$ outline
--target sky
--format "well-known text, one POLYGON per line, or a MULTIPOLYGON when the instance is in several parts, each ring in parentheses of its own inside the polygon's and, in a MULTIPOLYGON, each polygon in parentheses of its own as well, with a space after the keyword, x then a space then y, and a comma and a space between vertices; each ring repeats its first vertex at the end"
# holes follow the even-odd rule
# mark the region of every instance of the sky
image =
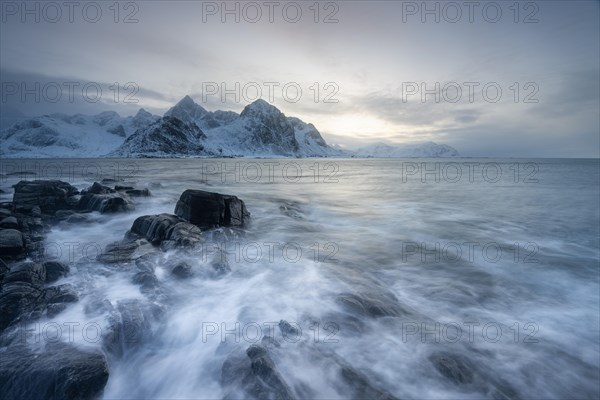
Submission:
POLYGON ((205 108, 239 111, 260 96, 287 114, 315 124, 327 142, 353 149, 374 142, 397 144, 433 141, 454 146, 463 156, 518 157, 600 157, 600 3, 596 1, 454 1, 322 1, 203 2, 199 1, 16 2, 0 1, 0 44, 1 118, 8 119, 20 114, 34 116, 56 112, 93 114, 108 110, 132 116, 140 107, 160 115, 187 94, 205 108))

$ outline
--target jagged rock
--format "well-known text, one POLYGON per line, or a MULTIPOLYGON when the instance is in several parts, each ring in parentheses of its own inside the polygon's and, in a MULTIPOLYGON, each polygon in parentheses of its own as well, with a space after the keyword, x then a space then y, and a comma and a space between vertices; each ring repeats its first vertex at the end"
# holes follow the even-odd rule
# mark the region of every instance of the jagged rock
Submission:
POLYGON ((104 194, 115 193, 115 190, 114 190, 107 186, 105 186, 97 182, 94 182, 92 186, 86 189, 81 192, 82 195, 89 194, 104 194))
POLYGON ((0 231, 0 255, 21 255, 26 251, 26 247, 25 240, 21 232, 17 230, 13 229, 4 229, 0 231))
POLYGON ((125 212, 133 210, 134 206, 128 198, 123 195, 111 193, 112 194, 86 194, 81 196, 78 205, 78 209, 86 211, 97 211, 101 213, 108 213, 125 212))
POLYGON ((99 352, 84 351, 63 343, 50 343, 40 352, 34 352, 23 345, 10 346, 3 351, 0 360, 0 392, 5 399, 20 399, 75 400, 95 399, 100 396, 107 382, 109 375, 107 360, 103 354, 99 352))
POLYGON ((42 293, 40 288, 26 282, 14 282, 8 283, 4 282, 0 294, 0 332, 13 323, 23 319, 27 319, 32 312, 38 307, 38 299, 42 293))
MULTIPOLYGON (((277 371, 276 366, 266 348, 260 345, 252 345, 247 349, 245 354, 238 350, 231 353, 222 365, 220 383, 231 392, 242 391, 243 397, 257 399, 281 399, 286 400, 295 399, 292 391, 279 372, 277 371)), ((238 398, 237 393, 224 397, 227 398, 238 398)))
POLYGON ((163 250, 165 250, 176 247, 193 247, 199 245, 204 241, 201 230, 195 225, 185 222, 180 222, 175 225, 170 227, 166 233, 165 238, 168 243, 164 242, 163 250))
POLYGON ((130 231, 131 232, 145 238, 154 245, 158 245, 161 241, 165 240, 169 229, 179 223, 182 222, 180 218, 171 214, 161 214, 157 215, 147 215, 139 217, 134 221, 130 231))
POLYGON ((25 262, 14 266, 10 269, 3 282, 5 284, 12 282, 24 282, 36 286, 40 286, 46 283, 46 271, 44 265, 31 262, 25 262))
POLYGON ((198 190, 186 190, 181 196, 176 206, 175 214, 187 221, 202 228, 208 228, 222 226, 243 226, 249 219, 250 215, 245 206, 244 202, 235 196, 226 195, 198 190))
POLYGON ((66 303, 71 303, 76 302, 80 299, 74 287, 70 284, 61 285, 50 287, 44 290, 42 296, 40 300, 47 304, 66 303))
POLYGON ((70 270, 69 266, 59 262, 53 261, 49 261, 42 264, 46 271, 46 283, 51 283, 68 274, 70 270))
POLYGON ((21 181, 14 186, 15 191, 13 197, 13 203, 16 208, 22 208, 30 211, 34 207, 38 206, 43 213, 54 214, 57 210, 66 209, 72 209, 76 204, 73 196, 79 193, 77 189, 68 183, 56 180, 49 180, 47 181, 38 180, 34 181, 21 181))

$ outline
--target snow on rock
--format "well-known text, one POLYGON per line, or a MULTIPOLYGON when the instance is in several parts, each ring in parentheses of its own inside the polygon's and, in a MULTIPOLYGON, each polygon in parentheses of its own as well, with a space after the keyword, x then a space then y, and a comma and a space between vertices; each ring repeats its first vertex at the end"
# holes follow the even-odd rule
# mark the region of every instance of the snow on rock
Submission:
POLYGON ((443 144, 438 144, 430 141, 421 144, 399 145, 390 145, 383 143, 377 143, 361 148, 356 151, 356 157, 390 158, 419 157, 429 158, 448 157, 459 157, 460 155, 457 150, 450 146, 443 144))

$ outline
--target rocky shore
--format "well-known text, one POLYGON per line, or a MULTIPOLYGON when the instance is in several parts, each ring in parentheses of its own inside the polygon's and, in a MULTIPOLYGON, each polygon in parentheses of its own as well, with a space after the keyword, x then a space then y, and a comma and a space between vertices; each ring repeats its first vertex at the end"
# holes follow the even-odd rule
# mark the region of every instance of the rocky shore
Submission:
MULTIPOLYGON (((232 269, 224 249, 215 248, 210 254, 201 253, 202 245, 217 238, 224 241, 242 237, 252 230, 250 215, 243 200, 233 196, 199 190, 185 190, 175 205, 173 214, 141 215, 119 241, 109 244, 94 260, 70 264, 47 259, 44 247, 56 225, 93 223, 89 216, 133 212, 138 198, 152 196, 149 190, 110 180, 95 183, 81 191, 65 181, 20 181, 15 185, 12 203, 0 203, 0 398, 92 399, 101 397, 110 376, 113 364, 130 357, 151 344, 170 309, 178 306, 169 300, 174 294, 165 289, 157 272, 167 271, 169 278, 179 282, 198 277, 209 280, 227 279, 232 269), (85 315, 102 319, 104 323, 100 345, 91 349, 60 341, 43 341, 42 345, 28 343, 28 325, 38 320, 57 316, 85 297, 85 315), (72 274, 85 272, 93 276, 121 274, 138 287, 142 297, 112 302, 90 285, 76 285, 62 282, 72 274), (200 256, 207 260, 201 268, 195 262, 200 256)), ((322 369, 338 371, 334 390, 348 398, 395 399, 371 377, 367 376, 329 348, 311 340, 309 330, 301 331, 297 325, 282 321, 255 343, 221 343, 218 352, 223 362, 216 380, 223 387, 224 398, 287 399, 319 397, 312 389, 290 384, 289 369, 280 369, 280 361, 297 352, 304 354, 322 369)), ((334 302, 345 312, 330 319, 345 331, 359 333, 365 329, 365 322, 414 316, 411 309, 403 305, 387 289, 368 290, 339 293, 334 302)), ((492 397, 502 399, 516 398, 515 390, 474 367, 468 358, 447 351, 431 354, 428 360, 434 369, 451 384, 486 393, 492 397)), ((306 317, 306 326, 319 322, 306 317)))

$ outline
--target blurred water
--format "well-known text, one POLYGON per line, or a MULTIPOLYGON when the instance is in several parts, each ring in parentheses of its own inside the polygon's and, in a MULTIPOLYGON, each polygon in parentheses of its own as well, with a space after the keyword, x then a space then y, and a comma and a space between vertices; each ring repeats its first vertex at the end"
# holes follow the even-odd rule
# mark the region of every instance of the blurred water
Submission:
MULTIPOLYGON (((600 366, 599 278, 600 170, 599 160, 452 159, 451 160, 421 159, 380 160, 376 159, 174 160, 14 160, 3 162, 2 175, 2 201, 10 201, 10 185, 21 179, 59 178, 81 188, 103 178, 120 178, 151 190, 154 196, 139 201, 133 214, 95 217, 92 224, 55 226, 47 239, 63 250, 59 257, 76 265, 75 273, 64 279, 81 289, 81 300, 51 320, 57 322, 97 323, 105 329, 105 314, 88 312, 98 299, 118 300, 139 299, 163 308, 165 314, 151 325, 152 336, 124 358, 111 360, 111 375, 103 398, 221 398, 227 394, 219 382, 221 366, 229 351, 237 346, 247 348, 254 340, 257 325, 265 332, 282 318, 300 327, 306 346, 284 342, 276 365, 296 395, 314 398, 346 398, 350 396, 328 364, 310 355, 310 346, 333 352, 384 390, 402 399, 467 398, 502 398, 491 387, 526 398, 597 398, 600 366), (130 269, 99 268, 92 260, 96 249, 121 238, 138 216, 173 211, 179 195, 188 187, 235 195, 244 200, 253 217, 244 237, 225 244, 232 272, 219 280, 199 274, 186 281, 174 279, 162 265, 157 270, 162 295, 148 296, 132 283, 130 269), (484 383, 459 386, 443 376, 428 359, 439 351, 467 356, 484 383), (366 315, 346 307, 340 295, 373 296, 395 315, 366 315), (72 253, 65 251, 65 243, 77 242, 72 253), (241 332, 221 335, 224 328, 234 332, 238 323, 241 332), (22 171, 35 171, 37 176, 23 176, 22 171)), ((75 341, 81 346, 101 346, 81 331, 74 332, 75 341)))

